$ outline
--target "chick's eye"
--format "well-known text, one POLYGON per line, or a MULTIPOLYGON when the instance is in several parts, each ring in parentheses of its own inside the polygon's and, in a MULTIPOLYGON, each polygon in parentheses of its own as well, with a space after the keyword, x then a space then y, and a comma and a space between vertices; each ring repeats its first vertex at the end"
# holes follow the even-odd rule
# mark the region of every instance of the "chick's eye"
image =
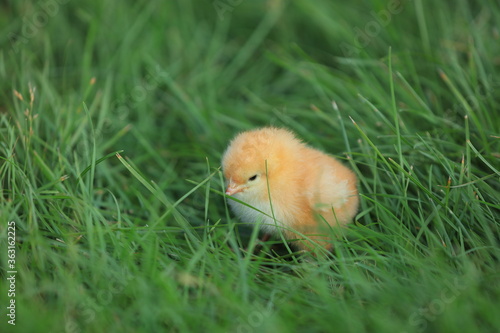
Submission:
POLYGON ((254 175, 252 176, 247 180, 252 181, 256 180, 257 176, 258 175, 254 175))

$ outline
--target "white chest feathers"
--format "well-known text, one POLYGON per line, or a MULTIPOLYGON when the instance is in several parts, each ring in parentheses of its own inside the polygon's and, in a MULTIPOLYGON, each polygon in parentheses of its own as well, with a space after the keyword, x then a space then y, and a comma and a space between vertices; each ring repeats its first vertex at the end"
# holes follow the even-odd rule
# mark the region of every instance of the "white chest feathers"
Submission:
POLYGON ((231 199, 229 202, 230 207, 237 216, 241 222, 259 225, 264 232, 275 233, 277 232, 277 226, 288 226, 286 212, 281 211, 278 206, 273 206, 272 209, 269 201, 260 201, 252 202, 244 201, 247 205, 242 204, 231 199))

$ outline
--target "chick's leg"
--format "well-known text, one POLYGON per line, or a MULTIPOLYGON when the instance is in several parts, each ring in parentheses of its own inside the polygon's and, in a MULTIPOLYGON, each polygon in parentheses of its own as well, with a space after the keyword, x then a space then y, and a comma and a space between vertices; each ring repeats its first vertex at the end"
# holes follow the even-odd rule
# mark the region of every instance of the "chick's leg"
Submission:
POLYGON ((267 242, 271 237, 271 234, 267 233, 266 233, 260 238, 259 238, 257 243, 254 249, 254 254, 258 253, 261 249, 263 247, 263 243, 267 242))
POLYGON ((317 248, 321 247, 328 251, 332 250, 332 245, 328 236, 322 235, 318 232, 312 232, 309 227, 308 230, 299 230, 302 235, 297 234, 292 232, 286 233, 287 239, 293 239, 292 244, 293 246, 302 251, 309 252, 314 252, 322 249, 317 248))
POLYGON ((271 234, 269 233, 265 233, 260 240, 261 242, 265 242, 269 240, 271 238, 271 234))

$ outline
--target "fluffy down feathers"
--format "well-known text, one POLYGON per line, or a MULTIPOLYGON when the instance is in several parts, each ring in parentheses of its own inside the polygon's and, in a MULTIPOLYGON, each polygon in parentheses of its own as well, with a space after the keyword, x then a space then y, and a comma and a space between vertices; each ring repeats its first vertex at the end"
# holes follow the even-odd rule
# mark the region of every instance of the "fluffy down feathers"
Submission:
POLYGON ((304 144, 290 131, 278 128, 269 127, 241 133, 232 140, 222 159, 222 166, 227 185, 226 194, 231 195, 253 207, 248 207, 232 200, 228 202, 235 213, 243 222, 254 223, 261 223, 261 227, 265 232, 277 234, 280 227, 286 239, 295 240, 294 245, 303 250, 311 250, 312 244, 294 231, 299 232, 323 246, 329 248, 326 236, 329 226, 341 226, 350 222, 356 214, 359 202, 355 174, 334 158, 304 144))

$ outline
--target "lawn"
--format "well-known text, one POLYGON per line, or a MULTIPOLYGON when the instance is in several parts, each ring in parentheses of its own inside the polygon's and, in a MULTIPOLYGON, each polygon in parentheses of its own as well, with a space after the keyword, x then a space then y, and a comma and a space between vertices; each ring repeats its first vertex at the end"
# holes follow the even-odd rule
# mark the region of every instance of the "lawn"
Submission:
POLYGON ((0 264, 0 332, 364 332, 500 332, 500 4, 493 0, 464 1, 381 0, 347 1, 309 0, 123 1, 8 1, 0 5, 0 264), (292 251, 276 237, 260 245, 259 234, 229 211, 219 164, 229 140, 238 132, 267 125, 289 128, 310 145, 331 154, 350 166, 358 176, 361 205, 354 222, 332 238, 333 251, 321 257, 292 251))

